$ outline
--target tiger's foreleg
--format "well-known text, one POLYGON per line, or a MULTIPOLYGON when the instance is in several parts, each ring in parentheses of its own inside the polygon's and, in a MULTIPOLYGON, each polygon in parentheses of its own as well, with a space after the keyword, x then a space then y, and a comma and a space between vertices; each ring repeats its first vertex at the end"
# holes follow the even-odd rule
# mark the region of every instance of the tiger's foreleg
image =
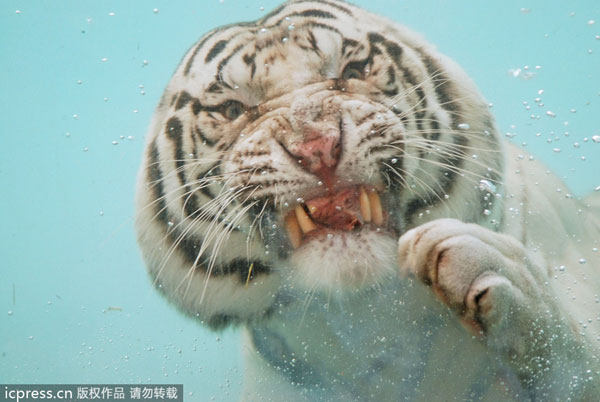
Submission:
POLYGON ((399 239, 399 266, 403 274, 417 277, 428 286, 443 303, 457 312, 463 324, 512 367, 533 400, 566 400, 568 396, 575 400, 595 400, 600 394, 598 369, 590 362, 584 346, 555 301, 544 264, 537 255, 526 250, 520 242, 509 236, 497 233, 475 224, 467 224, 451 219, 440 219, 425 224, 407 232, 399 239))

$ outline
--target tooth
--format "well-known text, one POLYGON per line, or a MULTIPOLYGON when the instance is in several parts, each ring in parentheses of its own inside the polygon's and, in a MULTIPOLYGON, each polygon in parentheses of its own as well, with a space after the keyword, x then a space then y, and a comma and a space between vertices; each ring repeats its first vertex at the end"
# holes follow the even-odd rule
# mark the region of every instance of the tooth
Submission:
POLYGON ((360 211, 364 221, 367 222, 371 222, 372 217, 371 216, 371 205, 369 201, 369 198, 367 193, 363 187, 361 187, 360 190, 359 199, 360 207, 360 211))
POLYGON ((302 233, 299 224, 298 220, 295 213, 291 213, 286 216, 285 223, 289 238, 293 248, 295 249, 299 247, 301 243, 302 239, 302 233))
POLYGON ((377 225, 383 225, 383 214, 380 197, 375 191, 369 191, 368 196, 371 208, 371 215, 373 223, 377 225))
POLYGON ((297 205, 295 209, 296 214, 299 225, 302 230, 302 232, 306 234, 307 233, 317 229, 316 225, 314 223, 308 216, 301 205, 297 205))

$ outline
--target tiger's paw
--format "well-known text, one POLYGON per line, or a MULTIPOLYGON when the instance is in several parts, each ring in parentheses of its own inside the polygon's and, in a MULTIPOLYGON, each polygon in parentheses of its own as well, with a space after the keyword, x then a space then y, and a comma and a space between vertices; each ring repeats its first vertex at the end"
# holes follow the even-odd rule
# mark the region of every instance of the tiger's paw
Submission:
POLYGON ((547 333, 559 315, 554 309, 547 283, 547 274, 518 241, 509 236, 493 232, 476 224, 468 224, 452 219, 439 219, 420 226, 405 233, 399 240, 399 262, 401 273, 407 276, 414 276, 430 287, 439 299, 458 314, 463 324, 472 332, 483 337, 488 345, 513 356, 524 356, 531 347, 531 331, 547 333))

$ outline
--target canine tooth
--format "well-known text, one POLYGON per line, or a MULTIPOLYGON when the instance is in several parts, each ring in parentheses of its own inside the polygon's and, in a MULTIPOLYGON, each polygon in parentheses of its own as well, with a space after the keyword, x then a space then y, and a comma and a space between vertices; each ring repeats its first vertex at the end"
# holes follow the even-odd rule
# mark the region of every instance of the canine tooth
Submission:
POLYGON ((302 239, 302 233, 299 224, 298 220, 295 213, 289 213, 285 220, 285 223, 289 238, 293 248, 295 249, 299 247, 301 243, 302 239))
POLYGON ((364 188, 362 187, 361 187, 359 196, 360 210, 362 216, 364 221, 367 222, 371 222, 372 219, 371 214, 371 206, 368 195, 364 188))
POLYGON ((377 225, 383 225, 383 214, 380 197, 375 191, 369 191, 368 196, 371 208, 371 215, 373 223, 377 225))
POLYGON ((306 213, 301 205, 297 205, 295 209, 297 219, 300 227, 303 233, 307 233, 317 229, 316 225, 314 223, 306 213))

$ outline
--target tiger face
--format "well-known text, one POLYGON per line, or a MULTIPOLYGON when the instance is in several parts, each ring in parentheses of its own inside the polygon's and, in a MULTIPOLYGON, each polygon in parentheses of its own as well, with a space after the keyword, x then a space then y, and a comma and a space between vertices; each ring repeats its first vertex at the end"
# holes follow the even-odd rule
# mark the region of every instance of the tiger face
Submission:
POLYGON ((321 291, 352 295, 385 280, 395 268, 397 238, 408 229, 438 217, 454 217, 488 226, 497 225, 495 200, 480 188, 482 183, 498 186, 503 165, 495 126, 486 104, 461 70, 418 36, 403 27, 338 0, 309 1, 289 1, 257 21, 218 28, 205 35, 184 57, 160 101, 147 140, 147 149, 139 180, 137 228, 140 245, 155 284, 185 311, 199 317, 213 327, 264 318, 282 303, 282 294, 294 291, 321 291))

